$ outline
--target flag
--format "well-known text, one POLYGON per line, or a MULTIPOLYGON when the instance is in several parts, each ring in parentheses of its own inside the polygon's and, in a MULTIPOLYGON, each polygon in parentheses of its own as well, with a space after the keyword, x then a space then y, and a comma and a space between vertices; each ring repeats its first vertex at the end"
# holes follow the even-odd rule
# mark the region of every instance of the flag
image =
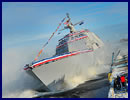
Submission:
POLYGON ((65 19, 65 18, 61 21, 62 23, 65 19))
POLYGON ((69 20, 68 20, 63 24, 66 24, 66 26, 69 22, 69 20))
MULTIPOLYGON (((38 57, 39 57, 42 52, 44 48, 49 42, 53 36, 58 30, 59 28, 66 18, 66 16, 61 22, 60 24, 59 22, 59 25, 56 30, 54 33, 53 31, 53 33, 49 39, 43 46, 43 47, 38 54, 34 60, 36 61, 38 57)), ((70 20, 65 21, 68 23, 69 21, 70 20)))

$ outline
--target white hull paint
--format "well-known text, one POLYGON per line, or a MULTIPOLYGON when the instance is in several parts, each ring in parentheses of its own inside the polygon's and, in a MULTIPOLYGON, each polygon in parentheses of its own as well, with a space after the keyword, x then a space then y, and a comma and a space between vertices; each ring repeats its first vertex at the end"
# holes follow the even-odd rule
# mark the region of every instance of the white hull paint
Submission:
POLYGON ((96 52, 97 52, 101 49, 99 49, 93 52, 89 52, 81 54, 76 55, 69 57, 58 60, 59 61, 52 62, 48 64, 44 64, 38 67, 32 69, 32 72, 39 78, 38 80, 40 79, 46 86, 55 80, 57 80, 61 78, 65 75, 65 79, 67 80, 74 76, 79 75, 77 74, 81 74, 86 77, 87 77, 88 73, 91 74, 91 68, 89 67, 93 67, 92 66, 98 58, 95 57, 96 52))

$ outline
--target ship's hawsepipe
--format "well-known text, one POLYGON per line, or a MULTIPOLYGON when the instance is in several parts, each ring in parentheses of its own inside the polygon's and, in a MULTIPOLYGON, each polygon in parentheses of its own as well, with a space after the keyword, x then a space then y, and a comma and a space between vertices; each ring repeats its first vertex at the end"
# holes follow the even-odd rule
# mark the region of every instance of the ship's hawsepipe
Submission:
POLYGON ((43 64, 51 62, 57 60, 71 56, 72 56, 83 53, 92 52, 94 50, 82 50, 84 51, 79 51, 71 52, 58 56, 56 56, 44 59, 36 62, 31 65, 31 66, 24 68, 24 70, 32 69, 37 67, 43 64))

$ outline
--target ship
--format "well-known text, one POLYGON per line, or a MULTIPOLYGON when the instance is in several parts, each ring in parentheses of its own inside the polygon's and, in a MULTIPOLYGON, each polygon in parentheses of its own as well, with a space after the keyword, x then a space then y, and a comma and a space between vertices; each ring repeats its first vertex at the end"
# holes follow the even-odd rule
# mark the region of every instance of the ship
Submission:
POLYGON ((108 74, 108 79, 110 83, 110 88, 108 94, 108 98, 128 98, 128 54, 121 56, 120 53, 120 49, 116 55, 115 54, 113 51, 112 58, 112 62, 111 66, 110 71, 108 74))
MULTIPOLYGON (((35 61, 30 62, 32 63, 27 64, 24 66, 24 70, 30 75, 41 83, 42 83, 42 89, 45 91, 52 91, 48 86, 49 84, 54 83, 55 83, 55 80, 58 80, 63 77, 65 78, 70 77, 70 75, 76 71, 79 66, 80 66, 80 70, 84 71, 84 73, 86 73, 85 68, 89 66, 87 66, 88 64, 86 63, 90 63, 93 58, 94 58, 94 54, 96 51, 97 50, 104 46, 104 44, 102 40, 94 33, 90 31, 87 29, 76 30, 75 27, 75 25, 79 25, 83 24, 83 21, 81 21, 75 24, 72 23, 69 15, 68 12, 65 18, 64 17, 65 22, 64 24, 64 28, 58 31, 63 31, 67 29, 68 29, 71 31, 68 33, 62 38, 58 40, 58 44, 56 47, 56 53, 50 57, 43 59, 35 61), (88 57, 86 60, 86 56, 89 56, 89 60, 88 57), (83 63, 81 66, 81 59, 83 63), (66 17, 66 21, 65 19, 66 17)), ((52 34, 51 38, 53 36, 52 34)))

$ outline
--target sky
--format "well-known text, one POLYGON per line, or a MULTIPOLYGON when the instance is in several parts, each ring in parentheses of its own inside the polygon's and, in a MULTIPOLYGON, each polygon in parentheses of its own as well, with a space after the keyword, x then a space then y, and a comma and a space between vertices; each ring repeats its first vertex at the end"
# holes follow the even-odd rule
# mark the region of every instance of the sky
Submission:
MULTIPOLYGON (((103 40, 112 40, 117 39, 121 37, 127 37, 128 35, 128 3, 126 2, 68 2, 50 2, 52 3, 46 2, 19 2, 21 3, 15 2, 3 2, 2 5, 2 40, 3 48, 7 48, 19 46, 25 46, 25 45, 37 47, 38 44, 40 46, 39 47, 47 41, 47 40, 56 29, 58 25, 61 21, 66 15, 67 11, 69 13, 73 23, 75 23, 81 20, 85 20, 84 24, 80 26, 76 25, 76 29, 79 29, 86 28, 93 32, 94 32, 103 40)), ((63 31, 61 35, 55 35, 54 38, 53 42, 57 43, 58 39, 59 39, 64 35, 65 35, 66 31, 63 31)), ((69 32, 68 30, 67 33, 69 32)))

